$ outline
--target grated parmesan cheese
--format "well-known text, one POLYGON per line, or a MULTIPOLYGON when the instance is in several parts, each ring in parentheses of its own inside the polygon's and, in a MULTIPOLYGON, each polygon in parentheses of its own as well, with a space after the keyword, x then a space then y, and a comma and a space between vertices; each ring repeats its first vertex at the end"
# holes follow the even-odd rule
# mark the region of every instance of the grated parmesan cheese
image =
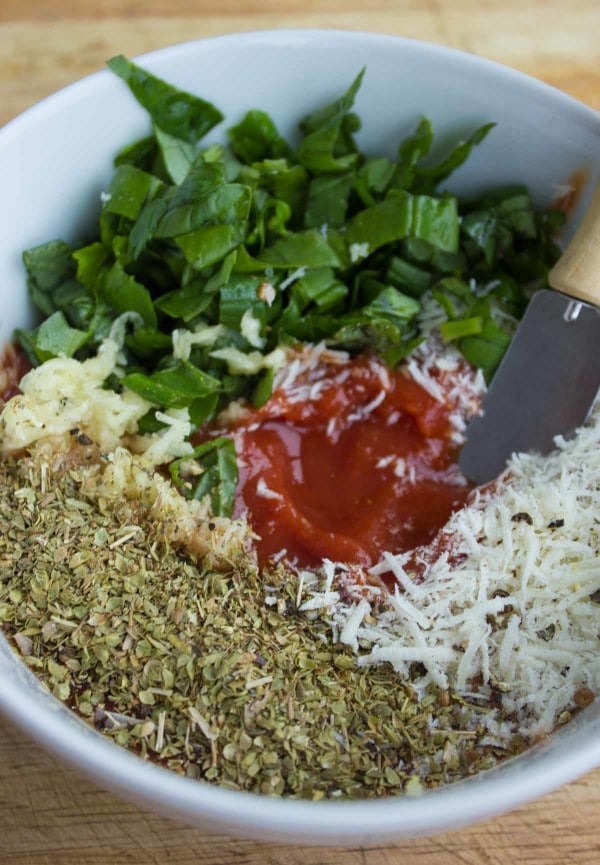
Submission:
POLYGON ((262 477, 258 479, 256 487, 256 494, 260 497, 267 499, 274 500, 282 500, 282 495, 273 490, 269 488, 264 479, 262 477))
MULTIPOLYGON (((406 473, 406 461, 402 458, 398 457, 395 461, 394 468, 394 474, 398 477, 404 477, 406 473)), ((413 469, 413 475, 414 473, 414 466, 411 465, 410 469, 413 469)), ((414 482, 414 478, 411 477, 411 481, 414 482)))
POLYGON ((445 343, 434 333, 430 333, 429 338, 415 350, 410 357, 407 366, 409 374, 436 399, 453 407, 449 420, 453 428, 452 439, 461 445, 465 440, 464 433, 468 421, 479 412, 482 398, 486 390, 485 380, 481 369, 475 370, 468 365, 454 346, 445 343))
POLYGON ((427 669, 420 686, 432 683, 443 689, 451 688, 467 698, 487 698, 498 685, 504 712, 515 721, 499 727, 493 711, 484 714, 491 734, 500 742, 516 731, 532 737, 550 731, 581 687, 600 693, 600 610, 594 598, 600 589, 600 408, 572 440, 557 439, 557 450, 545 457, 531 454, 515 455, 495 488, 476 491, 470 504, 452 517, 440 537, 450 551, 441 552, 434 545, 419 552, 424 571, 422 583, 407 569, 411 554, 384 553, 380 562, 369 571, 374 576, 391 573, 398 583, 396 592, 383 602, 374 596, 359 607, 336 591, 330 565, 321 571, 321 585, 312 584, 304 609, 328 609, 333 634, 356 650, 359 666, 389 662, 404 678, 415 660, 427 669), (474 690, 473 682, 484 683, 474 690))

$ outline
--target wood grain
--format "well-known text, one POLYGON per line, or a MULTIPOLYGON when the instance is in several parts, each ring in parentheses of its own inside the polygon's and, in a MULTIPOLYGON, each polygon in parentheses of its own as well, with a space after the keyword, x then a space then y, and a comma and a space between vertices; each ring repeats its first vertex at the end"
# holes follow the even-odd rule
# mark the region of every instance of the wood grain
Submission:
MULTIPOLYGON (((143 0, 0 0, 0 124, 6 121, 51 92, 99 68, 115 53, 134 55, 180 41, 236 31, 282 27, 333 27, 397 34, 449 45, 491 58, 537 77, 600 110, 600 3, 596 0, 574 0, 567 6, 563 0, 371 0, 143 0)), ((506 816, 453 834, 388 847, 347 849, 270 846, 219 837, 210 838, 197 831, 148 814, 100 790, 63 767, 0 718, 0 865, 197 865, 414 865, 597 865, 600 860, 600 770, 539 801, 506 816)))
POLYGON ((529 806, 506 816, 456 833, 408 842, 394 847, 346 848, 309 848, 259 844, 217 836, 210 837, 172 821, 146 814, 87 783, 32 745, 7 723, 3 725, 0 740, 0 865, 164 865, 335 865, 531 865, 598 865, 600 850, 598 822, 600 771, 529 806))
POLYGON ((0 124, 6 121, 46 95, 80 77, 102 67, 106 59, 116 53, 134 55, 180 41, 237 31, 283 27, 332 27, 390 33, 445 44, 497 60, 546 81, 594 107, 600 108, 600 5, 597 0, 572 0, 568 27, 564 27, 565 0, 416 0, 269 0, 152 0, 142 3, 137 0, 78 0, 2 0, 0 7, 0 124))
POLYGON ((548 277, 548 281, 551 287, 570 296, 596 305, 600 304, 600 183, 599 183, 582 221, 570 243, 559 260, 552 269, 548 277))

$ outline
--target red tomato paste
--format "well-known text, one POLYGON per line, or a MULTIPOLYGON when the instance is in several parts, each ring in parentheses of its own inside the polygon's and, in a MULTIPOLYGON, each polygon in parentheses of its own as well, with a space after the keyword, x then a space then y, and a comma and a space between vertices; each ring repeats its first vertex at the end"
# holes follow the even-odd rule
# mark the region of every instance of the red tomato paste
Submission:
POLYGON ((247 413, 229 433, 235 438, 240 474, 234 516, 246 515, 258 539, 257 550, 261 565, 282 557, 302 566, 316 565, 325 558, 370 567, 384 551, 402 552, 430 542, 455 510, 463 505, 471 488, 455 466, 459 447, 452 439, 451 404, 431 394, 403 369, 392 372, 376 359, 360 356, 352 360, 323 362, 303 380, 301 375, 292 388, 280 386, 263 408, 247 413))

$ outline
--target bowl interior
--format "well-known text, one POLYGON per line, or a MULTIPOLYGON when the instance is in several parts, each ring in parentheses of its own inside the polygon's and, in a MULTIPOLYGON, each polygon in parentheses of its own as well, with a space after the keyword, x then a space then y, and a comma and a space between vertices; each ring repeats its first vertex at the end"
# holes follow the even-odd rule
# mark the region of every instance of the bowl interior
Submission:
MULTIPOLYGON (((344 91, 363 65, 367 72, 355 106, 364 124, 358 140, 367 153, 394 155, 399 141, 412 130, 423 113, 431 118, 438 133, 436 147, 458 140, 482 122, 493 120, 499 125, 454 177, 448 187, 467 195, 492 184, 527 183, 537 204, 548 204, 575 172, 587 172, 587 182, 570 224, 575 225, 599 176, 600 116, 561 93, 504 67, 447 49, 391 37, 335 31, 277 31, 218 38, 164 49, 142 58, 143 66, 181 87, 215 102, 227 118, 206 140, 223 140, 225 128, 238 120, 246 109, 259 107, 271 112, 284 136, 294 136, 299 117, 344 91)), ((358 803, 321 803, 269 800, 214 788, 179 777, 130 756, 85 726, 40 689, 0 636, 0 707, 44 744, 106 785, 141 803, 218 831, 265 839, 311 843, 381 842, 455 827, 504 810, 551 789, 600 763, 600 710, 595 705, 545 744, 493 771, 421 798, 358 803)), ((0 212, 0 345, 10 340, 14 328, 31 323, 21 256, 22 250, 55 237, 77 242, 87 237, 103 191, 111 175, 112 158, 121 146, 148 132, 147 118, 120 81, 103 71, 69 87, 25 113, 0 131, 0 183, 6 205, 0 212)))

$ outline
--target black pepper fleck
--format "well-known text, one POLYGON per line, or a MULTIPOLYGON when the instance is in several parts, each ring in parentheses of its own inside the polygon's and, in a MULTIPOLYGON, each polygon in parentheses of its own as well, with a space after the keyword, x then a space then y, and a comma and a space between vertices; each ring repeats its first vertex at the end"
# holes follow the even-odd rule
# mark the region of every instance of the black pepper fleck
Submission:
POLYGON ((511 519, 514 522, 524 522, 529 525, 533 525, 533 521, 531 515, 524 512, 520 512, 513 515, 511 519))

